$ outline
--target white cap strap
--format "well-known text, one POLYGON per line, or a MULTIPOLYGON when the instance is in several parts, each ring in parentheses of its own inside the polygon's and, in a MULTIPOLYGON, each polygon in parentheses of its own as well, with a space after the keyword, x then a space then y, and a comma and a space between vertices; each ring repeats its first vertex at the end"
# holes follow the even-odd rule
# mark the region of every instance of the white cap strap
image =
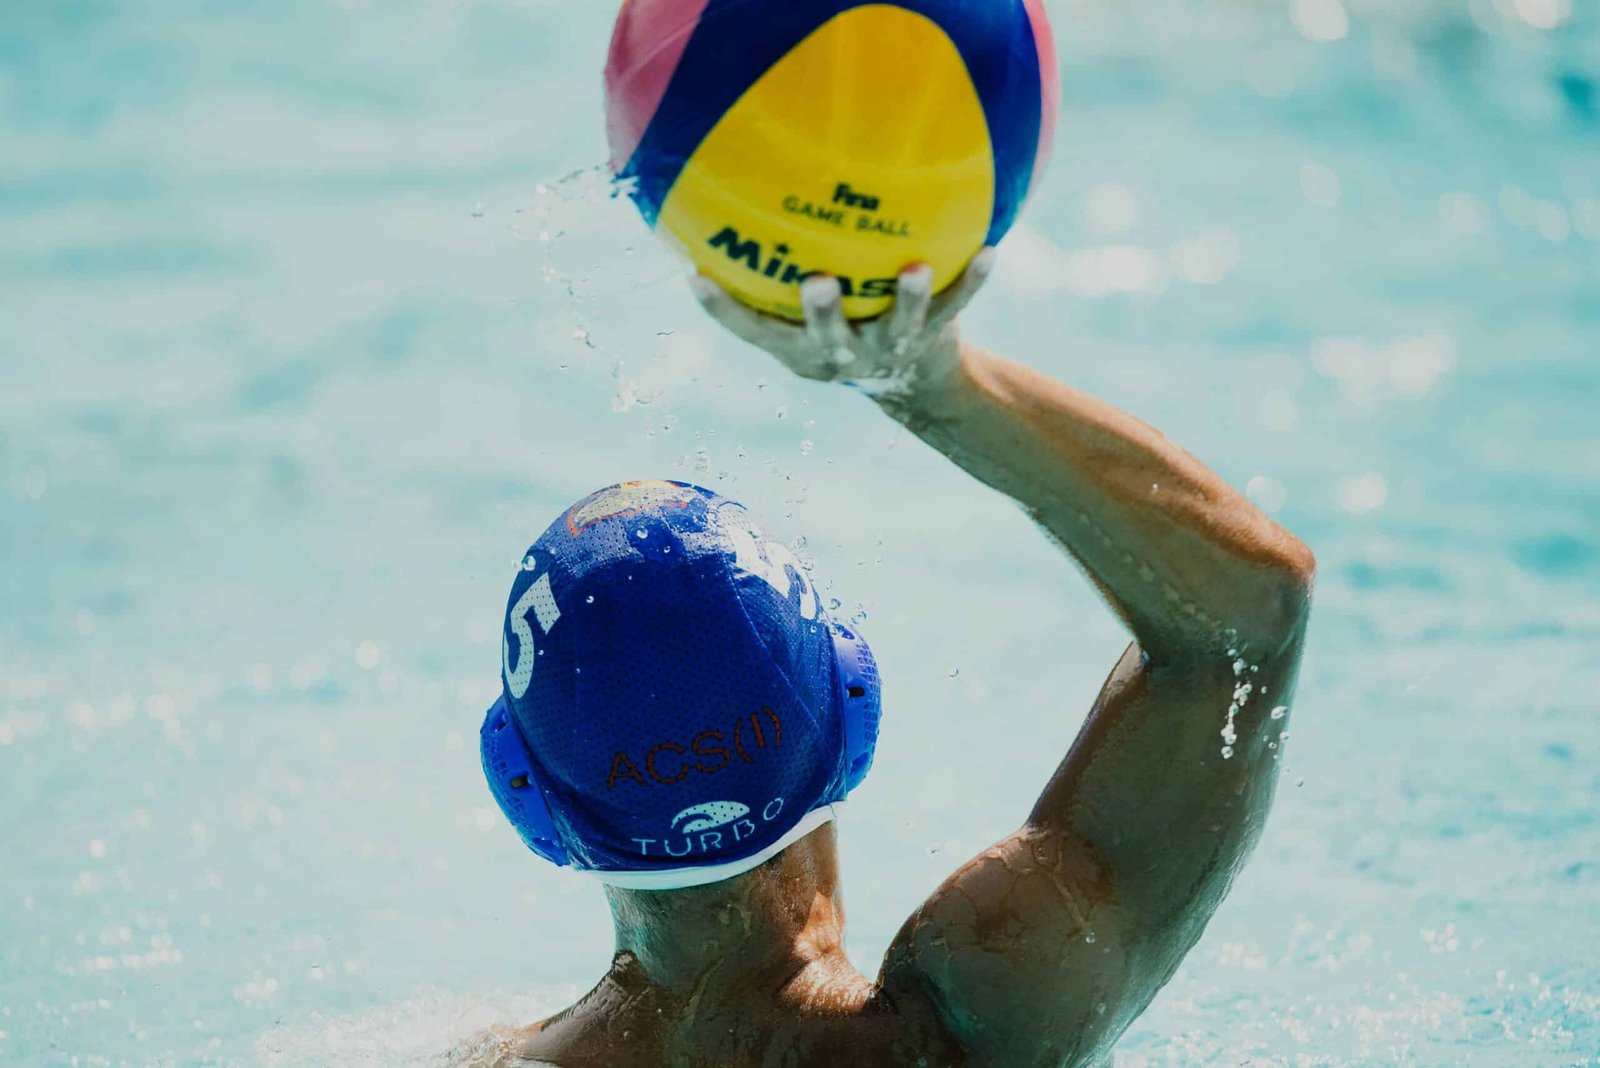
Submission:
POLYGON ((807 834, 837 817, 836 809, 843 806, 838 802, 823 805, 809 812, 793 827, 773 843, 751 856, 722 864, 636 872, 618 871, 587 871, 603 883, 621 888, 641 890, 670 890, 705 885, 729 879, 758 867, 807 834))

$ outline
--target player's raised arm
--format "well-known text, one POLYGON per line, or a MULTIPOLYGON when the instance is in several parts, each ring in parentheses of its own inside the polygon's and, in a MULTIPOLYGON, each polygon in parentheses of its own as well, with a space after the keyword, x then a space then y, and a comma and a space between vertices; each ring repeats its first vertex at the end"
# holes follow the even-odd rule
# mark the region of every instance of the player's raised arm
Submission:
POLYGON ((884 410, 977 478, 1012 497, 1083 566, 1132 631, 1135 642, 1117 665, 1067 756, 1020 830, 959 869, 907 923, 888 953, 881 978, 887 996, 929 1001, 977 1064, 1088 1064, 1101 1055, 1164 983, 1202 931, 1259 832, 1275 779, 1277 750, 1298 665, 1314 567, 1310 552, 1184 451, 1141 422, 1064 384, 959 342, 952 319, 988 271, 986 254, 952 292, 934 300, 926 270, 905 273, 896 309, 880 320, 852 327, 841 316, 836 288, 822 278, 806 283, 807 327, 792 327, 751 314, 702 281, 696 293, 721 321, 808 378, 850 381, 873 396, 884 410))

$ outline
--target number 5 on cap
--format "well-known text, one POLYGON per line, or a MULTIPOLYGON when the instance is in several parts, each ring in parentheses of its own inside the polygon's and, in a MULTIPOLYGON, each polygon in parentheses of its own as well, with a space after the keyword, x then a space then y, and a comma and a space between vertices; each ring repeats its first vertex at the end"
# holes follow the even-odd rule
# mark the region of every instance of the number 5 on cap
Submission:
POLYGON ((532 611, 540 628, 541 636, 548 634, 561 615, 552 595, 549 575, 547 571, 527 589, 517 601, 508 616, 508 621, 517 641, 517 657, 513 666, 510 636, 503 637, 503 667, 505 683, 513 698, 521 700, 530 686, 535 657, 534 635, 527 616, 532 611))

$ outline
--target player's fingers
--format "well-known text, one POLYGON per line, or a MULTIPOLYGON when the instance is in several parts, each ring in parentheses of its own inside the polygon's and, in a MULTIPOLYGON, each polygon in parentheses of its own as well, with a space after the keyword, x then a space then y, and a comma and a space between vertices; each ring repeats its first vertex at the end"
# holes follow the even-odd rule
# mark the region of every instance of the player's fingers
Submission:
POLYGON ((903 270, 899 275, 896 299, 888 321, 888 339, 891 345, 898 347, 908 343, 922 331, 931 305, 933 277, 932 268, 925 264, 917 264, 903 270))
POLYGON ((960 313, 981 288, 992 272, 995 260, 995 248, 986 246, 975 256, 959 280, 949 289, 934 300, 926 325, 933 330, 940 330, 960 313))
POLYGON ((814 344, 835 363, 842 366, 854 361, 855 355, 852 345, 854 337, 842 308, 842 293, 838 280, 830 276, 818 275, 807 279, 801 284, 801 296, 807 332, 814 344))
POLYGON ((802 328, 762 314, 738 301, 717 283, 703 275, 695 274, 690 276, 689 283, 692 294, 711 317, 741 339, 775 353, 779 350, 791 351, 801 346, 796 343, 805 341, 805 333, 802 328))

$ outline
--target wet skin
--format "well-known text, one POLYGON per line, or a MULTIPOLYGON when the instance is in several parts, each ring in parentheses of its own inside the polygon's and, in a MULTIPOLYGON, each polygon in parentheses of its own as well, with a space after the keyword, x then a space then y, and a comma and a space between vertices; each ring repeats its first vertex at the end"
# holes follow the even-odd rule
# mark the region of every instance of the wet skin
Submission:
POLYGON ((989 271, 985 254, 952 291, 935 299, 924 267, 904 272, 895 309, 869 324, 846 324, 837 286, 818 278, 804 285, 805 327, 759 317, 701 278, 695 292, 715 318, 804 377, 853 384, 888 414, 985 484, 1013 498, 1086 572, 1136 639, 1113 669, 1068 753, 1018 830, 960 867, 906 920, 873 980, 856 971, 842 951, 843 914, 834 828, 825 825, 747 875, 700 888, 650 892, 607 889, 618 937, 614 964, 599 985, 570 1009, 523 1030, 485 1036, 472 1065, 810 1067, 839 1065, 1012 1067, 1098 1065, 1197 941, 1257 839, 1270 805, 1309 612, 1314 563, 1309 551, 1193 458, 1144 424, 1087 395, 960 341, 953 318, 989 271))

